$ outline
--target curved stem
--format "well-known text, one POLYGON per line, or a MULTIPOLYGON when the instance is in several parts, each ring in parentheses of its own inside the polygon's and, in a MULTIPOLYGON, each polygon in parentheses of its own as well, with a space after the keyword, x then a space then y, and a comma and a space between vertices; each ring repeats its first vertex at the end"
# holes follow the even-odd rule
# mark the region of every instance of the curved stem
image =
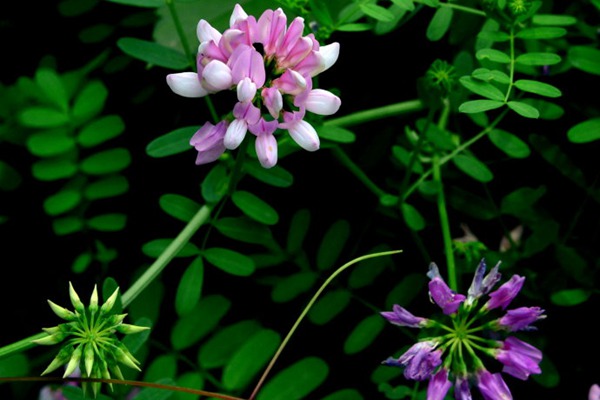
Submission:
POLYGON ((378 197, 381 198, 387 195, 391 195, 386 192, 375 184, 359 166, 354 163, 351 159, 339 146, 336 146, 331 148, 333 154, 338 161, 343 165, 352 173, 356 176, 358 180, 362 182, 366 187, 378 197))
POLYGON ((172 18, 178 35, 185 54, 187 59, 190 61, 191 65, 195 67, 195 59, 190 51, 190 47, 188 43, 179 18, 176 10, 175 5, 173 0, 164 0, 168 8, 172 18))
POLYGON ((324 290, 333 280, 338 275, 349 267, 361 261, 371 258, 395 254, 402 252, 402 250, 395 250, 391 251, 380 252, 366 255, 353 259, 339 268, 333 273, 329 277, 322 285, 311 299, 298 318, 282 342, 260 378, 251 395, 248 400, 253 400, 264 382, 267 376, 285 347, 303 319, 314 304, 320 295, 324 290))
POLYGON ((381 119, 406 113, 419 111, 423 109, 424 106, 420 99, 415 99, 372 109, 361 111, 345 116, 328 120, 324 122, 324 125, 333 125, 342 127, 356 125, 373 120, 381 119))

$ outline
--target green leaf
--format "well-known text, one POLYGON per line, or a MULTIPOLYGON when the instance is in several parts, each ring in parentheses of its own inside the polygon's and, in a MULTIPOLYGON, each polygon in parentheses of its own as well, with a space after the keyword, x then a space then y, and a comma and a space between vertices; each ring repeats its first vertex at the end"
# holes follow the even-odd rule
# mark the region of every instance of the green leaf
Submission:
POLYGON ((95 80, 93 80, 86 85, 78 94, 74 101, 72 112, 73 118, 78 122, 85 122, 101 112, 103 108, 108 95, 108 90, 102 82, 95 80))
POLYGON ((221 295, 209 295, 200 300, 196 306, 192 311, 176 321, 170 336, 172 346, 176 350, 182 350, 187 348, 196 343, 213 330, 231 307, 231 301, 221 295))
POLYGON ((489 137, 493 144, 509 156, 515 158, 525 158, 530 155, 531 151, 527 144, 515 135, 506 131, 498 129, 494 129, 489 133, 489 137))
POLYGON ((314 357, 306 357, 281 371, 265 384, 264 388, 258 393, 257 400, 299 400, 309 398, 308 395, 325 381, 329 372, 329 368, 326 362, 320 358, 314 357))
POLYGON ((564 114, 564 109, 556 104, 539 98, 536 99, 530 98, 528 99, 521 99, 521 101, 534 107, 538 110, 540 114, 539 119, 555 120, 561 118, 564 114))
POLYGON ((257 163, 247 162, 244 165, 244 169, 252 176, 256 179, 272 186, 283 188, 290 187, 293 183, 293 175, 282 167, 277 165, 271 168, 265 169, 257 163))
POLYGON ((468 156, 464 154, 459 154, 451 158, 456 167, 469 176, 476 180, 483 182, 490 182, 493 178, 493 174, 489 168, 479 160, 472 156, 468 156))
POLYGON ((69 135, 66 129, 54 129, 33 133, 28 137, 26 142, 28 150, 33 154, 39 157, 48 157, 57 156, 70 151, 74 149, 76 145, 74 138, 69 135))
POLYGON ((507 64, 511 62, 510 56, 505 53, 495 49, 485 48, 480 50, 476 54, 476 58, 479 60, 488 60, 499 63, 507 64))
POLYGON ((131 156, 128 149, 123 148, 108 149, 92 155, 82 161, 80 167, 84 173, 92 175, 103 175, 118 172, 128 167, 131 162, 131 156))
POLYGON ((202 196, 207 203, 212 204, 216 203, 227 193, 229 186, 229 177, 227 169, 225 166, 219 163, 214 165, 208 173, 201 184, 201 192, 202 196))
POLYGON ((552 293, 550 298, 553 303, 560 306, 569 307, 579 305, 587 301, 592 294, 590 290, 582 289, 565 289, 552 293))
POLYGON ((503 103, 505 95, 502 91, 492 84, 476 80, 469 76, 464 76, 459 79, 461 84, 471 91, 482 96, 492 100, 502 101, 503 103))
POLYGON ((488 81, 495 81, 502 84, 509 84, 511 81, 508 75, 502 71, 496 70, 490 70, 486 68, 477 68, 472 73, 472 77, 479 80, 488 81))
POLYGON ((311 215, 309 210, 305 209, 301 209, 296 212, 292 217, 289 228, 287 238, 286 248, 288 252, 293 254, 299 251, 301 248, 310 224, 311 215))
POLYGON ((249 338, 256 334, 261 328, 260 324, 255 320, 245 320, 226 327, 217 332, 202 345, 198 353, 198 362, 201 367, 208 369, 222 367, 228 363, 233 355, 237 352, 239 348, 247 342, 249 338))
POLYGON ((317 127, 317 131, 320 138, 332 141, 338 143, 353 143, 356 139, 354 132, 344 128, 338 126, 332 125, 322 125, 317 127))
POLYGON ((483 220, 489 220, 498 216, 495 206, 488 201, 488 200, 476 195, 470 191, 461 189, 456 186, 452 186, 448 191, 448 202, 453 208, 471 217, 483 220))
POLYGON ((200 204, 193 200, 181 195, 175 194, 165 194, 160 197, 159 202, 161 209, 169 215, 179 220, 187 223, 191 220, 201 207, 200 204))
POLYGON ((368 31, 372 29, 372 25, 367 23, 346 23, 348 24, 343 24, 338 27, 337 30, 343 32, 361 32, 368 31))
POLYGON ((292 300, 299 295, 311 289, 316 280, 317 277, 315 273, 311 271, 306 271, 293 274, 283 278, 274 285, 271 295, 272 300, 277 303, 286 302, 292 300))
POLYGON ((379 21, 388 22, 392 21, 394 19, 394 15, 390 11, 383 7, 373 3, 364 3, 360 2, 359 6, 362 12, 371 17, 379 21))
POLYGON ((19 119, 20 123, 27 127, 36 128, 53 128, 65 125, 69 122, 69 115, 63 111, 48 107, 38 106, 33 106, 24 109, 19 115, 19 119))
POLYGON ((363 400, 363 396, 355 389, 340 389, 320 400, 363 400))
POLYGON ((346 339, 344 343, 344 352, 347 354, 355 354, 365 349, 373 342, 383 329, 385 325, 384 319, 378 314, 371 315, 362 320, 351 332, 346 339))
POLYGON ((95 181, 84 187, 83 196, 89 200, 94 200, 113 197, 126 193, 130 187, 127 179, 120 175, 113 175, 95 181))
POLYGON ((553 65, 558 63, 562 60, 560 56, 556 54, 552 53, 542 52, 532 52, 530 53, 525 53, 518 56, 515 60, 515 62, 521 64, 531 66, 542 66, 553 65))
POLYGON ((77 138, 78 141, 82 147, 92 147, 100 144, 120 135, 125 129, 124 123, 120 116, 116 115, 107 115, 91 122, 81 129, 77 138))
POLYGON ((208 248, 203 251, 203 255, 207 261, 222 270, 230 274, 240 276, 249 276, 254 272, 255 266, 252 259, 242 254, 232 250, 216 247, 208 248))
MULTIPOLYGON (((186 372, 176 378, 176 385, 187 388, 202 389, 204 386, 204 378, 201 372, 186 372)), ((174 400, 198 400, 199 396, 195 394, 191 393, 186 393, 178 391, 173 391, 171 399, 174 400)))
POLYGON ((224 217, 212 223, 218 231, 225 236, 246 243, 261 244, 270 247, 276 247, 277 243, 275 242, 271 231, 268 227, 249 218, 245 217, 224 217))
POLYGON ((83 219, 76 217, 71 216, 55 219, 52 223, 53 230, 55 234, 60 236, 69 234, 77 232, 82 230, 84 226, 83 219))
POLYGON ((113 213, 109 214, 105 214, 94 217, 86 221, 86 225, 90 228, 98 231, 109 232, 119 231, 124 229, 126 224, 127 217, 125 214, 117 213, 113 213))
MULTIPOLYGON (((174 239, 156 239, 146 243, 142 247, 142 251, 145 255, 154 258, 158 258, 171 243, 174 239)), ((200 255, 200 251, 197 246, 192 243, 188 242, 182 248, 174 257, 188 257, 200 255)))
POLYGON ((543 96, 554 98, 559 97, 562 95, 561 91, 557 88, 551 85, 544 83, 532 80, 522 80, 524 79, 514 82, 514 86, 523 91, 529 92, 543 96))
POLYGON ((79 191, 70 189, 64 189, 53 195, 45 199, 43 204, 44 210, 47 214, 51 216, 55 216, 69 211, 76 207, 80 204, 82 197, 79 191))
MULTIPOLYGON (((83 390, 79 387, 68 385, 64 385, 64 387, 61 387, 61 394, 68 400, 88 400, 90 394, 84 395, 83 390)), ((112 398, 100 393, 96 396, 95 400, 110 400, 112 398)))
POLYGON ((115 3, 133 6, 151 8, 157 8, 163 6, 164 6, 164 0, 108 0, 108 1, 115 3))
MULTIPOLYGON (((410 160, 413 154, 403 147, 396 145, 392 145, 392 153, 395 158, 402 163, 403 167, 408 167, 410 160)), ((412 172, 419 174, 423 173, 423 166, 416 157, 412 167, 412 172)))
POLYGON ((124 52, 132 57, 146 62, 150 64, 155 65, 169 69, 178 70, 186 69, 189 65, 188 61, 185 55, 174 49, 152 42, 135 38, 126 37, 118 40, 116 45, 124 52))
POLYGON ((385 302, 386 308, 391 309, 395 303, 396 304, 406 305, 410 304, 415 297, 421 293, 427 281, 427 280, 424 274, 416 273, 410 273, 403 278, 388 294, 385 302))
POLYGON ((566 29, 558 27, 532 27, 530 28, 526 28, 520 31, 515 35, 517 38, 530 40, 531 39, 539 40, 544 39, 551 39, 558 38, 563 36, 567 33, 566 29))
POLYGON ((177 360, 174 354, 159 354, 144 370, 143 380, 147 382, 154 382, 164 378, 169 378, 174 379, 177 373, 177 360))
MULTIPOLYGON (((348 278, 348 286, 352 289, 356 289, 368 286, 389 266, 393 263, 389 257, 374 257, 362 261, 352 268, 348 278)), ((368 253, 376 253, 390 250, 389 246, 384 244, 373 247, 368 253)))
POLYGON ((567 134, 569 140, 574 143, 586 143, 594 141, 600 139, 600 117, 595 117, 597 118, 592 118, 585 121, 581 122, 570 128, 567 134))
POLYGON ((78 169, 76 164, 70 160, 62 158, 54 158, 50 159, 46 159, 35 162, 32 167, 32 173, 35 178, 42 181, 51 181, 71 177, 76 173, 78 169))
POLYGON ((258 197, 250 192, 237 190, 239 191, 234 192, 231 198, 234 204, 249 217, 257 221, 267 225, 274 225, 278 222, 279 218, 277 211, 268 204, 258 197))
POLYGON ((569 47, 567 57, 571 64, 576 68, 585 72, 596 75, 600 75, 600 49, 584 46, 573 46, 569 47))
POLYGON ((541 25, 562 26, 566 26, 573 25, 577 23, 577 18, 573 16, 569 15, 562 15, 542 14, 538 14, 533 16, 532 21, 534 24, 541 25))
POLYGON ((481 40, 491 42, 504 42, 510 40, 510 35, 507 33, 503 31, 493 31, 483 30, 478 33, 477 38, 479 40, 481 40))
POLYGON ((46 68, 39 68, 35 74, 35 81, 46 97, 52 104, 60 109, 63 113, 67 113, 69 108, 69 97, 65 87, 59 75, 53 70, 46 68))
POLYGON ((10 191, 14 190, 21 184, 22 180, 21 176, 14 167, 1 160, 0 161, 0 190, 5 191, 10 191))
POLYGON ((146 148, 146 152, 149 156, 157 158, 167 157, 171 155, 178 154, 191 149, 190 140, 194 133, 198 130, 198 126, 188 126, 174 130, 156 138, 149 143, 146 148))
POLYGON ((500 209, 503 214, 513 215, 518 217, 524 214, 527 214, 533 205, 546 193, 546 189, 543 185, 537 188, 524 187, 517 189, 503 197, 501 201, 500 209))
POLYGON ((327 323, 346 308, 350 301, 351 295, 349 291, 345 289, 337 289, 339 290, 332 291, 326 294, 318 300, 310 310, 308 316, 311 321, 312 322, 318 325, 323 325, 327 323))
POLYGON ((85 272, 91 264, 93 260, 91 252, 86 251, 78 255, 73 262, 71 266, 71 272, 78 274, 85 272))
POLYGON ((278 347, 281 341, 280 335, 275 331, 268 329, 263 329, 246 339, 246 341, 231 358, 228 364, 224 367, 223 371, 222 382, 225 389, 229 391, 236 391, 244 389, 264 367, 274 354, 278 347))
POLYGON ((516 112, 520 115, 527 118, 539 118, 539 111, 534 107, 524 102, 520 101, 509 101, 507 104, 509 108, 516 112))
POLYGON ((453 13, 453 9, 449 7, 439 7, 435 12, 427 28, 426 33, 426 37, 431 41, 438 41, 445 35, 449 28, 452 21, 453 13))
POLYGON ((487 111, 495 109, 502 107, 505 103, 501 101, 491 100, 472 100, 474 101, 469 101, 462 103, 459 107, 459 111, 465 113, 478 113, 487 111))
POLYGON ((560 375, 557 368, 551 360, 547 353, 542 359, 540 363, 540 367, 542 371, 542 374, 532 375, 532 379, 537 383, 544 387, 549 388, 554 388, 558 386, 560 382, 560 375))
POLYGON ((338 220, 329 227, 322 240, 319 247, 316 260, 317 268, 321 270, 327 269, 333 267, 339 257, 346 242, 350 234, 350 225, 348 221, 344 220, 338 220))
POLYGON ((418 231, 422 230, 425 226, 425 220, 419 211, 413 206, 405 202, 401 203, 401 211, 405 222, 409 228, 414 231, 418 231))
POLYGON ((28 357, 23 354, 13 354, 7 356, 0 359, 0 376, 5 377, 15 377, 24 376, 28 374, 30 369, 28 357))
POLYGON ((176 293, 175 300, 175 310, 180 317, 188 314, 193 311, 200 299, 202 290, 204 273, 203 261, 202 257, 196 257, 185 270, 180 279, 176 293))

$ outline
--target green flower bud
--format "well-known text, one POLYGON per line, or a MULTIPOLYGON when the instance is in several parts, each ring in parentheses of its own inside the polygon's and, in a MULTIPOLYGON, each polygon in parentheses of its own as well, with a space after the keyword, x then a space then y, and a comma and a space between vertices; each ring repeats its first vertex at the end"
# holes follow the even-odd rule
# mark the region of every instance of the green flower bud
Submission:
POLYGON ((115 303, 118 295, 118 292, 119 288, 116 288, 115 290, 102 306, 100 310, 100 314, 102 315, 107 313, 111 310, 115 303))
POLYGON ((62 347, 56 357, 52 361, 48 367, 42 372, 42 376, 55 370, 68 362, 74 349, 72 345, 68 344, 62 347))
POLYGON ((54 313, 61 318, 68 321, 72 321, 76 319, 77 315, 71 311, 67 309, 56 304, 50 300, 47 300, 47 301, 51 308, 54 313))
POLYGON ((141 332, 150 329, 149 327, 133 325, 131 324, 119 324, 115 329, 119 332, 125 334, 132 334, 141 332))
POLYGON ((85 308, 78 295, 74 289, 70 281, 69 283, 69 293, 71 301, 74 307, 77 312, 82 313, 84 312, 85 308))
POLYGON ((115 352, 116 360, 121 363, 131 368, 141 371, 137 364, 140 363, 135 358, 123 344, 119 342, 115 352))
POLYGON ((80 361, 83 349, 82 350, 82 345, 78 345, 73 352, 65 370, 65 373, 63 374, 63 378, 65 378, 74 372, 80 361))
POLYGON ((93 343, 87 343, 85 346, 84 356, 85 368, 86 371, 88 376, 92 376, 92 368, 94 364, 94 348, 92 344, 93 343))
POLYGON ((95 314, 98 310, 98 296, 97 285, 94 285, 94 288, 91 296, 89 305, 89 309, 92 314, 95 314))
POLYGON ((62 332, 59 332, 52 334, 42 338, 31 341, 33 342, 40 345, 51 345, 60 343, 62 340, 68 336, 68 333, 62 332))

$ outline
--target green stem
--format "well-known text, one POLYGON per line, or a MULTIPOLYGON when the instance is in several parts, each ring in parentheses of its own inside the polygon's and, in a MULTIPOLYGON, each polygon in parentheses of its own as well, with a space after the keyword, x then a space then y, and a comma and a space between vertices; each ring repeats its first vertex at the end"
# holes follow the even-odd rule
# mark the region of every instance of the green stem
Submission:
POLYGON ((253 400, 258 392, 276 361, 303 319, 314 304, 320 295, 324 290, 333 280, 339 274, 351 266, 361 261, 371 258, 395 254, 402 252, 402 250, 394 250, 392 251, 388 251, 375 253, 361 256, 350 261, 339 268, 323 283, 304 309, 284 339, 260 378, 251 395, 248 400, 253 400))
POLYGON ((182 46, 187 59, 190 61, 191 65, 195 68, 195 58, 190 51, 190 47, 187 41, 187 39, 181 23, 176 10, 175 5, 173 0, 164 0, 168 8, 170 13, 182 46))
POLYGON ((2 347, 0 349, 0 359, 16 353, 18 353, 33 347, 37 345, 32 341, 35 340, 40 339, 47 336, 48 334, 44 332, 40 332, 40 333, 2 347))
POLYGON ((381 198, 387 195, 392 196, 377 186, 366 174, 359 166, 354 163, 351 159, 339 146, 331 147, 331 150, 335 158, 352 173, 356 176, 358 180, 362 182, 366 187, 378 197, 381 198))
POLYGON ((514 83, 515 61, 515 45, 514 26, 511 26, 510 35, 510 60, 509 81, 510 79, 505 97, 504 102, 508 102, 512 88, 514 83))
POLYGON ((345 116, 328 120, 324 122, 324 125, 331 125, 343 127, 357 125, 366 122, 398 115, 422 110, 424 106, 421 100, 415 99, 372 109, 361 111, 345 116))
POLYGON ((486 13, 484 11, 465 6, 460 5, 452 3, 440 3, 440 7, 445 7, 458 10, 461 11, 485 17, 486 13))
POLYGON ((178 235, 161 254, 154 262, 121 297, 123 307, 125 308, 153 281, 167 265, 179 252, 203 223, 207 221, 210 215, 211 208, 207 205, 203 205, 178 235))

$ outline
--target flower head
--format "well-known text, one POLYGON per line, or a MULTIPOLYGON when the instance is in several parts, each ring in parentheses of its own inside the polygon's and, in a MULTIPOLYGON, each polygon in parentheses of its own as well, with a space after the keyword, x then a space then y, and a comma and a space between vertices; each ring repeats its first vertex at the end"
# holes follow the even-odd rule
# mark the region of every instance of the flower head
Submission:
POLYGON ((496 290, 491 292, 500 278, 499 263, 486 274, 486 265, 482 259, 476 270, 467 297, 450 289, 443 279, 437 266, 431 263, 427 274, 430 279, 429 286, 429 296, 442 310, 449 322, 431 318, 417 317, 399 305, 394 305, 392 310, 380 313, 391 323, 403 327, 419 328, 427 331, 418 336, 422 338, 397 359, 389 358, 382 364, 404 368, 404 376, 408 379, 423 381, 428 379, 427 400, 443 399, 454 381, 454 398, 461 400, 471 400, 471 384, 475 384, 485 399, 513 399, 510 391, 501 374, 487 371, 481 356, 489 357, 503 366, 502 373, 523 380, 528 379, 530 375, 541 373, 542 352, 532 345, 512 336, 501 339, 509 332, 532 329, 530 324, 545 317, 540 307, 525 307, 509 310, 500 318, 492 316, 492 310, 506 307, 516 296, 523 286, 524 278, 516 275, 496 290), (488 299, 482 306, 477 307, 479 299, 487 295, 488 299))
POLYGON ((195 164, 202 164, 214 161, 227 149, 236 149, 243 140, 248 129, 256 136, 256 149, 261 165, 268 169, 277 163, 277 143, 273 135, 279 130, 287 130, 292 138, 300 147, 310 151, 318 150, 320 144, 316 129, 305 119, 306 111, 320 115, 331 115, 337 112, 341 104, 340 98, 327 90, 313 89, 312 78, 331 67, 337 60, 339 53, 339 43, 321 46, 312 34, 304 35, 304 18, 296 17, 288 24, 287 17, 281 8, 264 11, 260 17, 249 16, 240 5, 236 4, 230 18, 230 27, 221 33, 204 20, 200 20, 197 27, 197 35, 200 43, 197 58, 197 73, 189 72, 176 73, 167 75, 167 84, 175 93, 185 97, 200 97, 223 91, 235 91, 238 101, 231 114, 221 122, 226 127, 226 134, 222 134, 222 129, 205 124, 200 130, 209 131, 209 134, 196 134, 192 144, 200 152, 195 164), (263 120, 263 114, 271 117, 263 120))
MULTIPOLYGON (((71 311, 48 300, 51 309, 61 318, 67 321, 55 327, 42 329, 49 335, 32 342, 42 345, 49 345, 56 344, 68 339, 42 375, 49 373, 66 364, 63 377, 67 377, 79 368, 83 378, 101 378, 110 379, 111 374, 120 379, 124 379, 118 363, 139 370, 139 363, 122 342, 116 337, 115 333, 129 334, 138 333, 150 328, 138 326, 123 323, 126 314, 115 314, 111 312, 118 295, 118 287, 101 307, 98 303, 98 293, 95 285, 87 309, 83 303, 70 282, 69 285, 70 299, 75 311, 71 311)), ((100 388, 100 382, 83 382, 84 392, 90 384, 95 397, 100 388)))

